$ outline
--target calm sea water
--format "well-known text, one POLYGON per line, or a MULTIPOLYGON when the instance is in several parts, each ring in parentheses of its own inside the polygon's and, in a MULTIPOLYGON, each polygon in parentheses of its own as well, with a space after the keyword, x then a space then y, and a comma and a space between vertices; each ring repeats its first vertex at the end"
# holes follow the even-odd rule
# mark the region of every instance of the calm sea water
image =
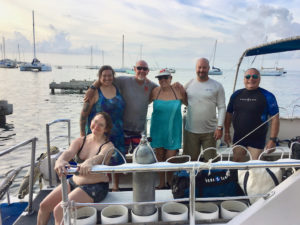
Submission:
MULTIPOLYGON (((49 84, 53 81, 57 82, 68 81, 72 79, 83 80, 92 80, 96 79, 97 70, 89 70, 82 68, 67 68, 59 69, 53 68, 53 72, 21 72, 17 69, 0 69, 0 100, 7 100, 9 104, 13 104, 13 114, 6 117, 8 126, 6 129, 0 128, 0 151, 34 137, 38 137, 36 157, 46 151, 46 123, 63 118, 71 119, 71 131, 72 139, 79 136, 79 118, 83 100, 83 95, 76 92, 61 92, 57 90, 55 95, 52 95, 49 88, 49 84)), ((287 116, 292 114, 292 106, 296 104, 300 105, 299 72, 293 71, 281 77, 262 77, 261 86, 274 93, 280 106, 287 109, 281 109, 281 113, 287 116)), ((23 165, 30 162, 30 155, 31 145, 27 145, 14 152, 1 157, 0 166, 0 180, 6 171, 19 165, 23 165)), ((227 103, 232 92, 235 71, 224 71, 224 76, 210 76, 222 83, 225 89, 227 103)), ((173 76, 173 82, 177 81, 184 84, 192 78, 196 76, 194 69, 188 70, 178 69, 173 76)), ((67 130, 65 125, 55 125, 51 127, 51 133, 53 136, 66 134, 67 130)), ((158 80, 154 78, 158 71, 151 71, 148 77, 155 82, 158 80)), ((18 184, 22 179, 20 176, 12 188, 12 192, 16 191, 18 184)), ((237 85, 237 89, 243 87, 242 80, 242 75, 240 75, 237 85)), ((59 143, 53 143, 60 146, 68 144, 66 140, 60 140, 59 143)), ((300 115, 300 107, 295 109, 294 114, 300 115)), ((152 107, 150 104, 148 114, 151 115, 152 107)), ((26 169, 21 172, 21 176, 26 173, 26 169)))

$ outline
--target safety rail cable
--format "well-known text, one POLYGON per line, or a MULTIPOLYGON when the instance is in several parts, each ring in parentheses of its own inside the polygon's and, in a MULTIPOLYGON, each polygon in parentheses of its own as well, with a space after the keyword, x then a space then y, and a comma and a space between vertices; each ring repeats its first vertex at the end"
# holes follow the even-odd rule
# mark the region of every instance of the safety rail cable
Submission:
POLYGON ((64 137, 68 137, 68 147, 70 144, 70 135, 71 131, 70 124, 70 119, 58 119, 46 124, 46 129, 47 147, 47 155, 48 163, 49 181, 49 187, 54 187, 52 184, 52 168, 51 161, 50 146, 50 142, 58 138, 64 137), (50 126, 57 123, 61 123, 62 122, 66 122, 68 125, 68 134, 67 136, 63 135, 57 136, 53 138, 50 141, 50 126))
MULTIPOLYGON (((34 176, 35 157, 36 145, 36 141, 39 139, 35 137, 16 145, 9 148, 1 152, 0 156, 2 156, 11 152, 17 149, 30 143, 32 144, 31 153, 30 172, 29 187, 29 191, 28 210, 28 215, 31 215, 33 212, 33 194, 34 176)), ((26 165, 22 167, 25 167, 29 165, 26 165)), ((7 194, 8 192, 9 188, 8 190, 7 188, 7 194)), ((9 200, 9 195, 8 197, 8 202, 9 200)), ((9 202, 8 203, 9 205, 9 202)))
MULTIPOLYGON (((246 162, 237 162, 227 161, 211 163, 199 162, 173 163, 163 162, 159 162, 151 164, 145 164, 129 163, 117 166, 96 165, 91 168, 91 173, 109 173, 116 172, 120 173, 135 172, 158 172, 169 171, 188 170, 190 177, 190 194, 189 198, 184 198, 176 200, 170 200, 173 201, 189 201, 190 214, 190 218, 189 225, 195 225, 195 218, 194 214, 195 210, 195 201, 223 200, 232 199, 245 199, 257 197, 266 197, 268 194, 250 196, 230 197, 202 198, 195 198, 195 172, 197 168, 206 169, 238 169, 245 170, 255 168, 277 167, 281 168, 300 167, 300 160, 290 159, 280 159, 280 160, 271 162, 269 161, 253 160, 246 162)), ((70 224, 69 205, 78 206, 87 206, 110 205, 114 204, 117 205, 124 204, 128 205, 141 204, 158 204, 163 203, 162 201, 142 202, 138 202, 122 203, 124 202, 116 203, 78 203, 68 204, 67 182, 64 175, 62 178, 63 187, 62 192, 62 199, 64 200, 62 204, 64 211, 64 224, 70 224)), ((72 167, 67 170, 69 174, 77 174, 77 168, 72 167)))

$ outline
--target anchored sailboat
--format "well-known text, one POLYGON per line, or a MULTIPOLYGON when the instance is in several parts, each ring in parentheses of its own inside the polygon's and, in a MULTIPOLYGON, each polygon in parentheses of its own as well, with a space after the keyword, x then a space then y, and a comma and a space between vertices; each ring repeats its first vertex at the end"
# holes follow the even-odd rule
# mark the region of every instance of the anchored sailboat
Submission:
POLYGON ((5 39, 3 36, 2 40, 3 44, 1 47, 2 55, 2 60, 0 60, 0 68, 16 68, 17 66, 17 64, 15 60, 7 59, 5 53, 5 39))
POLYGON ((116 73, 117 72, 122 73, 126 73, 127 70, 129 70, 125 68, 124 65, 124 34, 122 37, 122 66, 123 67, 114 69, 116 73))
POLYGON ((101 67, 97 66, 94 66, 93 63, 93 48, 91 45, 91 59, 90 66, 86 66, 86 69, 98 69, 101 67))
POLYGON ((211 75, 222 75, 223 73, 221 69, 216 67, 214 67, 215 55, 216 53, 217 41, 216 39, 213 53, 213 60, 211 69, 210 69, 208 74, 211 75))
MULTIPOLYGON (((263 61, 264 57, 262 57, 262 65, 260 71, 260 75, 263 76, 281 76, 287 72, 282 67, 278 67, 278 58, 276 61, 274 67, 263 67, 263 61)), ((278 56, 279 58, 279 53, 278 56)))
POLYGON ((46 64, 42 64, 36 57, 36 53, 35 38, 35 30, 34 15, 34 11, 32 11, 33 23, 33 35, 34 53, 34 57, 31 63, 25 63, 20 65, 20 71, 52 71, 52 67, 51 66, 46 64))

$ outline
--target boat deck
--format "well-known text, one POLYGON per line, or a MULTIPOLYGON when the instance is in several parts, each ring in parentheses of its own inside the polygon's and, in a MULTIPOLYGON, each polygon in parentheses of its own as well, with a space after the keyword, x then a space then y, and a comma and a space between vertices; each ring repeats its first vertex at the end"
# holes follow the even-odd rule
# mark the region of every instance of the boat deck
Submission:
MULTIPOLYGON (((105 199, 100 203, 104 204, 96 206, 98 214, 97 217, 98 219, 97 224, 101 224, 100 216, 100 212, 103 208, 112 203, 127 203, 132 201, 133 195, 132 191, 121 191, 119 192, 109 192, 105 199)), ((52 191, 49 189, 45 190, 41 190, 36 197, 33 202, 33 207, 34 213, 28 216, 27 213, 23 213, 13 225, 21 225, 36 224, 37 218, 38 209, 40 202, 52 191)), ((155 197, 156 201, 170 201, 174 200, 171 190, 155 190, 155 197)), ((189 224, 189 221, 181 221, 165 222, 160 220, 159 222, 146 222, 142 224, 152 225, 156 224, 165 225, 180 225, 189 224)), ((221 219, 205 221, 197 221, 196 224, 200 224, 204 225, 207 224, 226 224, 229 220, 221 219)), ((54 225, 54 218, 52 214, 49 221, 47 225, 54 225)), ((140 223, 135 223, 129 222, 122 225, 126 225, 138 224, 140 223)), ((159 218, 162 216, 159 210, 159 218)), ((127 206, 131 211, 131 206, 127 206)), ((159 203, 155 205, 160 206, 159 203)), ((130 222, 130 216, 129 219, 130 222)))
MULTIPOLYGON (((20 216, 14 224, 15 225, 23 225, 36 224, 38 211, 40 202, 52 191, 52 189, 48 189, 46 190, 41 190, 37 195, 33 202, 33 212, 31 215, 27 215, 27 212, 23 212, 22 216, 20 216)), ((52 214, 51 213, 50 219, 48 223, 48 225, 53 225, 54 223, 54 218, 52 214)))

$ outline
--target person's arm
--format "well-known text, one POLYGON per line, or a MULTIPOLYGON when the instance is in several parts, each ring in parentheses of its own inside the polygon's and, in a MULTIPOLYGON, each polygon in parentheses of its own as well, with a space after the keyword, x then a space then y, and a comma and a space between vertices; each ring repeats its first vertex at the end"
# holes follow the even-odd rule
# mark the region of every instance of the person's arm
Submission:
POLYGON ((96 81, 95 80, 91 86, 90 86, 85 95, 84 100, 85 102, 93 98, 94 95, 97 89, 100 88, 101 83, 99 82, 101 81, 97 80, 96 81))
POLYGON ((66 174, 68 166, 70 168, 69 161, 74 158, 75 154, 76 155, 80 148, 80 144, 82 144, 82 138, 76 138, 71 144, 68 150, 64 151, 59 157, 55 164, 55 166, 54 168, 57 174, 60 176, 63 174, 66 174))
POLYGON ((215 131, 214 136, 216 140, 221 139, 223 135, 223 126, 225 118, 226 111, 225 98, 225 94, 223 86, 220 86, 219 89, 217 97, 217 101, 218 115, 218 119, 217 126, 215 131))
MULTIPOLYGON (((272 118, 271 122, 270 133, 270 138, 275 139, 277 139, 279 131, 280 122, 279 121, 279 114, 277 114, 272 118)), ((265 149, 270 149, 276 147, 276 140, 272 140, 270 139, 267 143, 265 147, 265 149)), ((268 153, 271 153, 275 151, 275 149, 271 149, 273 150, 269 150, 268 153)))
POLYGON ((172 86, 176 93, 176 94, 184 105, 187 105, 187 94, 185 89, 184 86, 183 86, 178 82, 175 83, 178 84, 173 87, 173 84, 172 86))
POLYGON ((94 165, 101 164, 105 158, 105 162, 104 164, 108 165, 110 161, 112 155, 114 151, 114 145, 110 142, 103 146, 100 152, 96 155, 84 161, 80 166, 79 174, 84 176, 90 173, 91 169, 94 165), (106 155, 106 159, 105 157, 106 155))
POLYGON ((184 105, 186 105, 187 107, 188 103, 188 97, 187 90, 190 84, 192 83, 193 79, 191 80, 186 84, 183 86, 184 90, 183 92, 182 90, 183 97, 183 101, 182 101, 184 105))
POLYGON ((187 93, 185 92, 182 97, 182 102, 186 107, 188 104, 188 100, 187 93))
POLYGON ((88 117, 90 113, 92 108, 95 103, 97 92, 94 92, 93 94, 93 98, 89 99, 88 98, 85 102, 84 100, 83 106, 80 117, 80 136, 85 136, 85 127, 87 120, 88 117))
POLYGON ((184 87, 181 83, 177 82, 176 82, 171 85, 174 89, 179 91, 180 92, 183 97, 185 93, 185 88, 184 87))
POLYGON ((232 120, 232 114, 228 112, 226 112, 225 120, 224 125, 224 130, 225 134, 224 135, 224 139, 225 143, 229 146, 231 142, 230 128, 232 120))
POLYGON ((158 87, 152 89, 149 99, 150 97, 149 102, 149 104, 153 101, 155 97, 153 97, 157 95, 156 94, 158 87))

